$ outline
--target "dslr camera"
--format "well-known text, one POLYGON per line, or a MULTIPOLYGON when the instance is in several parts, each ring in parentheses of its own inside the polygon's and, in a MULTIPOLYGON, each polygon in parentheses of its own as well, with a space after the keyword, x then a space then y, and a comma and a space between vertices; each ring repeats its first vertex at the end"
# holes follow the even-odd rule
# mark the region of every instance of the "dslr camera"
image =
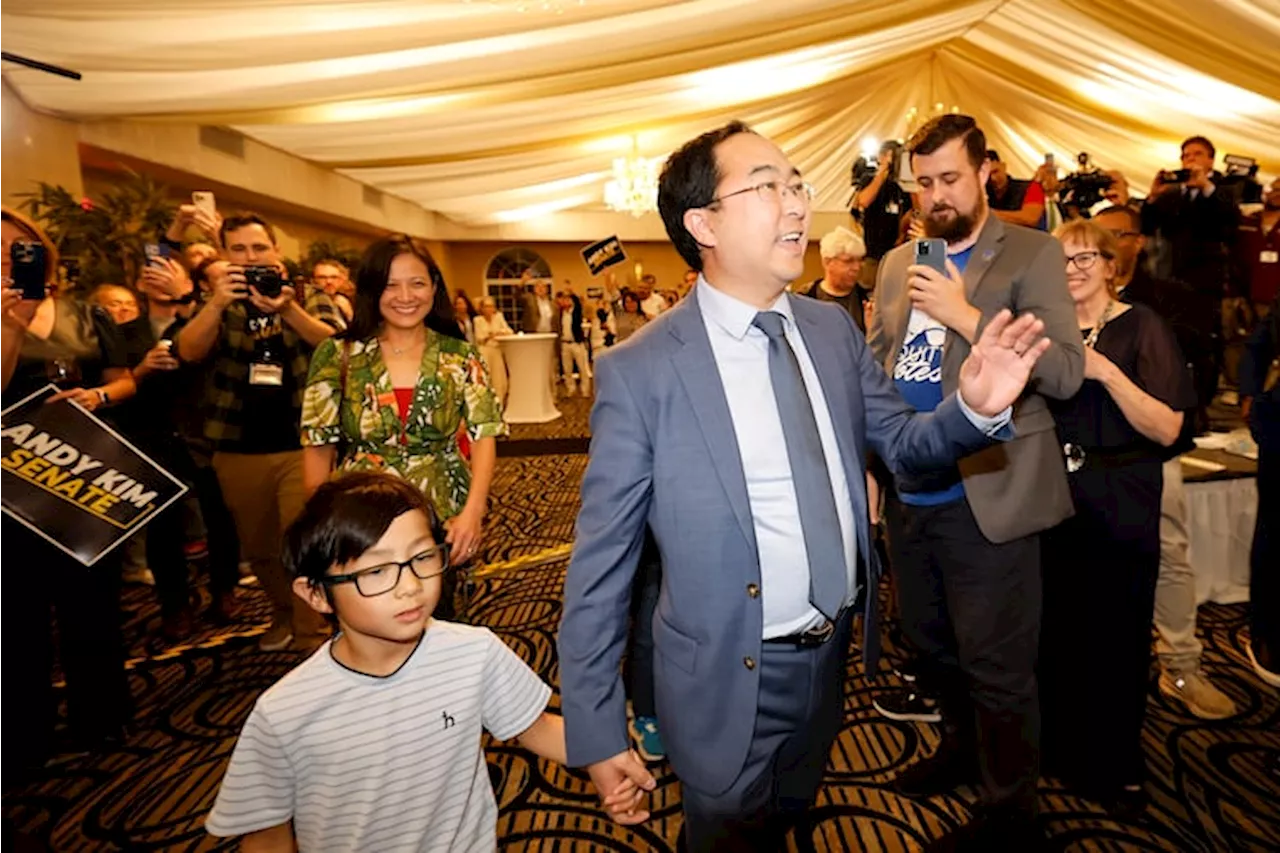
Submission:
POLYGON ((265 266, 257 265, 243 267, 246 284, 253 287, 260 295, 270 298, 275 298, 280 296, 284 282, 278 269, 272 266, 265 266))
POLYGON ((1059 192, 1063 205, 1077 209, 1081 216, 1087 216, 1090 209, 1103 199, 1105 191, 1113 184, 1112 178, 1090 163, 1090 155, 1086 152, 1081 152, 1077 157, 1078 170, 1061 179, 1059 192))

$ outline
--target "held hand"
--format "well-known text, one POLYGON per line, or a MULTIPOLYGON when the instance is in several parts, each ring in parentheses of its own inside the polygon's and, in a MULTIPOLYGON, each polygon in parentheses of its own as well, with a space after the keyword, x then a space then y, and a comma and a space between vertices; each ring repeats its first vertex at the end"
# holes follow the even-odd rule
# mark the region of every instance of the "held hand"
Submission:
POLYGON ((237 265, 227 265, 221 274, 214 274, 212 284, 212 295, 211 299, 220 309, 224 309, 235 302, 249 297, 249 290, 242 267, 237 265))
POLYGON ((222 223, 222 216, 215 211, 211 213, 203 208, 195 208, 190 221, 214 246, 220 244, 219 235, 222 223))
POLYGON ((63 400, 69 400, 92 412, 101 405, 102 401, 98 391, 94 389, 75 388, 62 391, 50 396, 45 402, 46 405, 63 400))
POLYGON ((1104 383, 1115 368, 1114 363, 1091 347, 1085 347, 1085 356, 1084 375, 1086 379, 1093 379, 1104 383))
POLYGON ((295 299, 295 289, 289 285, 282 285, 280 296, 272 298, 263 296, 256 288, 249 286, 249 301, 259 310, 267 314, 283 312, 295 299))
POLYGON ((178 360, 171 355, 169 345, 161 343, 152 348, 134 370, 135 377, 140 378, 157 371, 168 371, 175 370, 180 366, 178 360))
POLYGON ((967 301, 964 284, 960 272, 948 258, 946 265, 948 275, 944 276, 931 267, 920 265, 908 266, 908 294, 913 307, 918 308, 953 330, 963 326, 966 315, 973 310, 967 301))
POLYGON ((40 303, 39 300, 24 300, 22 291, 14 288, 5 287, 2 292, 2 302, 0 302, 0 320, 5 328, 16 331, 25 332, 40 303))
POLYGON ((468 562, 475 554, 483 535, 483 518, 480 512, 464 509, 461 513, 445 522, 447 531, 446 542, 451 546, 452 563, 456 565, 468 562))
POLYGON ((1201 190, 1202 192, 1208 189, 1211 184, 1211 175, 1210 171, 1198 166, 1190 168, 1190 177, 1186 184, 1187 188, 1201 190))
POLYGON ((194 215, 197 209, 191 204, 184 204, 179 206, 174 219, 167 230, 165 237, 172 242, 181 243, 185 235, 188 225, 192 224, 194 215))
POLYGON ((185 268, 171 258, 159 258, 148 263, 142 271, 139 289, 164 299, 170 300, 180 298, 190 292, 192 286, 185 268))
POLYGON ((1027 313, 1014 320, 1009 309, 1004 309, 987 325, 960 369, 959 390, 966 404, 980 415, 994 418, 1015 402, 1025 387, 1036 361, 1049 347, 1051 341, 1043 336, 1044 322, 1027 313))
POLYGON ((653 791, 657 784, 635 751, 625 751, 605 760, 588 766, 587 770, 598 793, 602 793, 604 806, 613 820, 621 825, 636 825, 649 820, 650 812, 639 808, 643 793, 653 791))

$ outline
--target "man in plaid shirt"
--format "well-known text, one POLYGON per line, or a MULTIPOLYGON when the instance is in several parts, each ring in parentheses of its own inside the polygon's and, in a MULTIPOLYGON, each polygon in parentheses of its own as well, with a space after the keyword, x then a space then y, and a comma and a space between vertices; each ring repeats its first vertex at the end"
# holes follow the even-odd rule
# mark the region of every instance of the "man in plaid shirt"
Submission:
POLYGON ((273 622, 259 644, 264 651, 313 647, 323 640, 326 626, 318 615, 294 596, 279 554, 283 532, 305 503, 299 429, 302 401, 313 347, 342 327, 341 317, 328 297, 317 289, 307 296, 305 308, 288 282, 271 225, 255 213, 227 216, 218 232, 224 261, 208 268, 212 296, 175 339, 175 350, 183 361, 214 359, 207 386, 205 434, 214 444, 213 466, 239 532, 243 559, 249 561, 273 603, 273 622), (264 293, 248 282, 249 276, 261 283, 264 293))

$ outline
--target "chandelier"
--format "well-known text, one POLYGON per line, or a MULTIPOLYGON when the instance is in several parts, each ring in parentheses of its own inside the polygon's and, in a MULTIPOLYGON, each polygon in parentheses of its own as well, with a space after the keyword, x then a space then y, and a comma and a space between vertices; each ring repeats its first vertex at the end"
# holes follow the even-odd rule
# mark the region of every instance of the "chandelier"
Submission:
POLYGON ((613 178, 604 185, 604 199, 608 208, 638 217, 657 209, 658 180, 663 161, 659 158, 646 158, 638 156, 634 139, 632 155, 614 159, 612 168, 613 178))
POLYGON ((462 0, 466 5, 477 5, 484 3, 502 9, 509 9, 518 13, 524 13, 532 11, 550 13, 562 15, 568 7, 580 7, 585 5, 585 0, 462 0))

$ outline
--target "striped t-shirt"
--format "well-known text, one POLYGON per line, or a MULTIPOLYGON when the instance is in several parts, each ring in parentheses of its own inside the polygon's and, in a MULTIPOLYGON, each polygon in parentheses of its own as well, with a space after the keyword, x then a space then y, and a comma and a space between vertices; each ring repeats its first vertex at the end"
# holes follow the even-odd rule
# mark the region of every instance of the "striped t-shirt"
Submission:
POLYGON ((482 727, 502 741, 528 730, 546 707, 551 690, 525 663, 488 629, 432 620, 418 646, 398 671, 384 678, 365 675, 342 666, 331 655, 332 640, 260 696, 241 733, 205 829, 215 836, 239 836, 292 821, 299 851, 491 851, 495 850, 497 808, 481 745, 482 727))

